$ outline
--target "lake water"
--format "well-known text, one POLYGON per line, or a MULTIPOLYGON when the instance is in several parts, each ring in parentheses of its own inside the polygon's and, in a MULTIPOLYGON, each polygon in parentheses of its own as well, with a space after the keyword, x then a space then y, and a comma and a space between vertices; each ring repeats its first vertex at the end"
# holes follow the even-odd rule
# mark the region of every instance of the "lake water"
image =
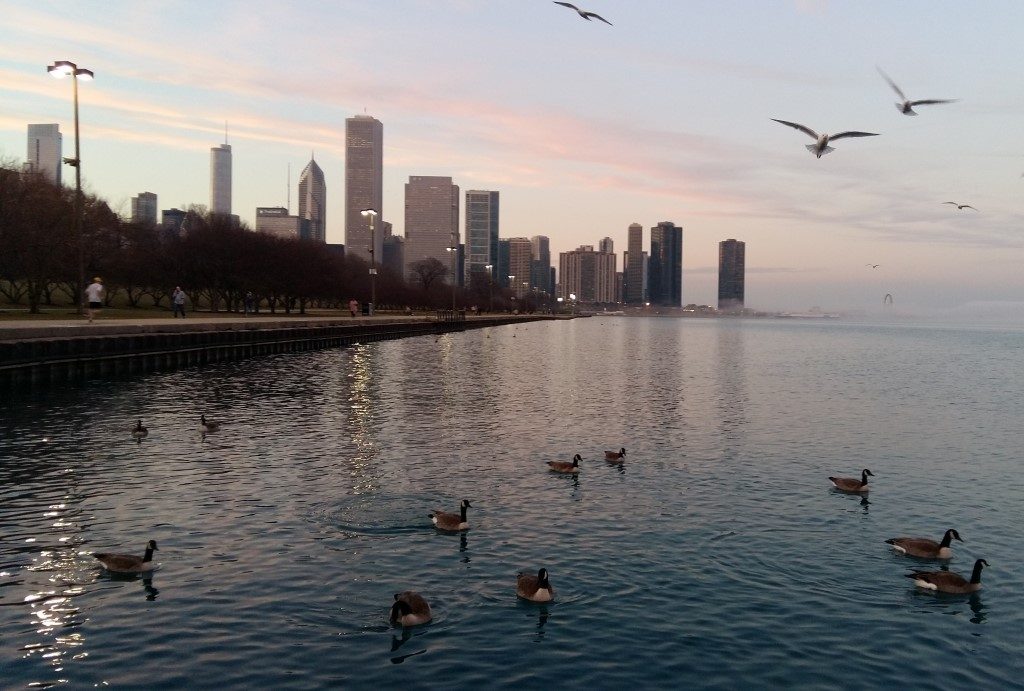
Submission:
POLYGON ((260 359, 3 397, 0 407, 0 686, 331 688, 686 688, 1020 688, 1024 678, 1023 479, 1020 461, 1024 414, 1024 330, 856 324, 821 321, 592 318, 502 327, 260 359), (899 534, 938 538, 951 526, 962 535, 948 568, 969 576, 975 557, 989 560, 979 595, 943 597, 916 591, 905 572, 939 566, 895 555, 883 541, 899 534), (113 577, 98 567, 93 551, 141 552, 149 538, 160 544, 153 579, 113 577), (394 592, 419 590, 434 606, 434 623, 402 633, 386 622, 394 592), (516 601, 515 574, 547 567, 558 599, 544 606, 516 601), (454 512, 461 498, 471 499, 470 532, 438 534, 426 516, 437 507, 454 512), (863 467, 876 473, 868 499, 831 490, 828 475, 857 476, 863 467), (578 479, 549 473, 544 461, 570 460, 577 451, 584 459, 578 479), (225 426, 204 439, 197 430, 201 412, 225 426), (606 464, 603 450, 627 448, 624 466, 606 464), (151 430, 140 444, 127 434, 137 417, 151 430))

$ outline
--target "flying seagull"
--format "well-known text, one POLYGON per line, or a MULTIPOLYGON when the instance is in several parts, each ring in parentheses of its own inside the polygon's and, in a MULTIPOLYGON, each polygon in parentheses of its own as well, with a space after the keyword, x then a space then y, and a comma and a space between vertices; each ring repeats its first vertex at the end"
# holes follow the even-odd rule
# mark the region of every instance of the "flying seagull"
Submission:
POLYGON ((877 268, 881 265, 877 264, 872 264, 868 263, 870 264, 866 264, 866 266, 875 269, 877 268))
POLYGON ((595 18, 611 26, 612 24, 599 15, 593 12, 583 10, 570 3, 554 0, 556 4, 573 9, 583 18, 589 21, 591 18, 595 18))
POLYGON ((842 132, 834 135, 824 134, 819 134, 804 125, 772 118, 772 120, 803 132, 808 135, 817 140, 815 144, 811 145, 806 145, 806 148, 818 158, 834 150, 833 147, 828 146, 829 141, 849 137, 859 137, 878 136, 878 134, 855 131, 842 132))
POLYGON ((967 204, 960 204, 957 202, 951 201, 947 201, 942 204, 951 204, 957 206, 958 210, 962 210, 968 208, 973 210, 978 211, 975 207, 967 204))
POLYGON ((912 101, 908 99, 897 85, 892 80, 889 76, 884 73, 881 69, 876 67, 876 68, 881 75, 898 95, 902 102, 895 104, 898 110, 902 113, 909 116, 916 116, 917 114, 912 108, 919 105, 941 104, 954 102, 958 99, 936 99, 918 100, 912 101))

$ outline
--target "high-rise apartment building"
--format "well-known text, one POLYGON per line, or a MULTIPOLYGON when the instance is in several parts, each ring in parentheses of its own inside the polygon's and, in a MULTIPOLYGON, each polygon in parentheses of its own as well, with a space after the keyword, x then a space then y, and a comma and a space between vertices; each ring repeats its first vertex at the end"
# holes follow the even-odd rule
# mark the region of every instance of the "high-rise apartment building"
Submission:
POLYGON ((210 173, 210 212, 220 214, 231 214, 232 200, 232 157, 231 146, 226 143, 215 147, 211 148, 210 173))
POLYGON ((58 124, 29 124, 27 128, 27 145, 26 166, 31 172, 40 174, 48 181, 59 186, 61 182, 62 160, 62 138, 58 124))
POLYGON ((471 286, 474 281, 487 281, 497 265, 499 232, 499 191, 468 190, 466 194, 465 205, 465 272, 464 283, 471 286))
POLYGON ((532 250, 531 283, 538 291, 553 295, 553 286, 550 279, 551 268, 550 239, 546 236, 539 235, 531 237, 532 250))
POLYGON ((431 258, 437 259, 449 269, 448 282, 459 281, 453 273, 457 268, 457 252, 459 244, 459 186, 452 184, 452 177, 432 176, 411 176, 405 186, 405 249, 406 275, 411 279, 413 275, 409 268, 415 262, 431 258))
POLYGON ((744 305, 745 259, 745 243, 734 239, 728 239, 719 243, 718 309, 724 311, 742 309, 744 305))
POLYGON ((371 261, 370 246, 372 237, 374 256, 381 257, 383 250, 382 222, 384 217, 382 188, 383 184, 383 127, 381 122, 369 115, 357 115, 346 120, 345 201, 345 243, 348 256, 359 256, 367 262, 371 261), (377 211, 377 217, 364 216, 361 212, 368 209, 377 211), (374 224, 374 233, 370 229, 371 217, 374 224))
POLYGON ((644 301, 645 293, 645 268, 643 260, 642 239, 642 225, 633 222, 628 228, 627 246, 628 252, 625 268, 625 283, 624 288, 626 304, 639 304, 644 301))
POLYGON ((497 268, 494 275, 496 282, 502 287, 507 288, 511 285, 508 277, 511 273, 510 268, 510 247, 508 239, 499 239, 498 246, 498 255, 497 268))
POLYGON ((158 200, 156 193, 147 192, 143 192, 131 198, 131 222, 154 226, 157 224, 158 200))
POLYGON ((652 304, 668 306, 682 306, 682 228, 669 221, 664 221, 651 228, 651 244, 648 272, 648 299, 652 304))
POLYGON ((303 170, 299 178, 298 191, 299 200, 298 217, 309 221, 309 238, 315 241, 326 243, 326 189, 324 173, 312 157, 311 160, 303 170))
POLYGON ((524 297, 531 287, 531 273, 533 254, 533 246, 529 238, 523 237, 508 238, 509 252, 509 270, 508 275, 514 278, 509 278, 509 287, 517 298, 524 297))
POLYGON ((577 301, 589 303, 616 303, 616 255, 605 252, 595 252, 593 246, 586 245, 572 251, 559 254, 560 296, 565 300, 571 300, 574 294, 577 301))
POLYGON ((604 237, 599 243, 598 247, 598 251, 608 254, 614 254, 614 243, 611 237, 604 237))
POLYGON ((309 220, 298 216, 290 215, 289 210, 283 207, 257 207, 256 214, 255 231, 286 239, 305 239, 310 237, 309 220))

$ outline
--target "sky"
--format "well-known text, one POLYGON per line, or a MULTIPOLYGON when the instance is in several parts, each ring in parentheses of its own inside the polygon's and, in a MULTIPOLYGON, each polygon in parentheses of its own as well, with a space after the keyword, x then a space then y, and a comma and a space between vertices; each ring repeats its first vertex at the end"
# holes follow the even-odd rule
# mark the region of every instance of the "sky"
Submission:
POLYGON ((344 120, 362 112, 378 118, 384 126, 384 220, 404 232, 404 185, 410 175, 449 175, 460 188, 501 191, 501 237, 548 235, 553 255, 611 236, 621 263, 629 223, 642 223, 646 250, 651 227, 666 219, 684 227, 683 302, 717 303, 717 242, 732 237, 746 242, 746 305, 757 309, 881 313, 885 293, 906 314, 1010 314, 1024 322, 1024 2, 962 0, 580 0, 614 25, 586 20, 549 0, 120 1, 0 0, 0 161, 24 160, 27 123, 60 122, 66 155, 73 155, 71 83, 47 76, 46 65, 68 59, 97 73, 95 81, 79 85, 83 185, 127 217, 134 194, 157 192, 160 209, 209 203, 209 150, 227 138, 233 149, 233 211, 254 225, 256 206, 286 206, 290 165, 292 213, 297 212, 297 179, 312 154, 326 174, 328 242, 344 243, 344 120), (869 131, 881 136, 835 141, 835 151, 818 160, 804 148, 811 138, 770 118, 800 122, 819 132, 869 131), (956 98, 956 103, 918 107, 917 118, 900 114, 879 66, 913 99, 956 98), (969 203, 980 211, 958 210, 944 201, 969 203))

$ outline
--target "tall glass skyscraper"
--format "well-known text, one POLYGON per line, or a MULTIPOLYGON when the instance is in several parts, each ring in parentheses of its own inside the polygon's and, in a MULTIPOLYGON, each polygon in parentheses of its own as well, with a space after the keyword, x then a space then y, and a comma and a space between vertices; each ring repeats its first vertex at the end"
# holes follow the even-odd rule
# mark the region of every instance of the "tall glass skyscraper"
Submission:
POLYGON ((669 306, 682 306, 682 228, 669 221, 660 223, 651 229, 651 245, 648 272, 648 299, 653 304, 669 306))
POLYGON ((642 226, 636 222, 628 227, 627 246, 628 255, 624 270, 624 301, 628 304, 638 304, 643 302, 645 295, 644 284, 645 278, 644 255, 642 248, 642 226))
POLYGON ((472 285, 473 281, 486 280, 497 275, 499 227, 499 191, 468 190, 466 194, 465 205, 465 274, 464 281, 466 285, 472 285), (492 267, 488 276, 488 265, 492 267))
MULTIPOLYGON (((431 258, 437 259, 452 272, 457 266, 457 249, 459 245, 459 186, 452 184, 452 177, 432 176, 411 176, 405 186, 405 256, 407 277, 413 278, 408 267, 414 262, 431 258), (456 252, 449 252, 447 248, 456 248, 456 252)), ((458 281, 458 277, 449 273, 448 282, 458 281)))
POLYGON ((27 151, 26 162, 28 169, 32 172, 43 175, 46 180, 58 186, 61 184, 62 158, 62 138, 58 124, 29 124, 27 130, 27 151))
POLYGON ((345 235, 346 255, 360 257, 370 263, 371 258, 370 251, 371 236, 370 227, 371 217, 361 215, 362 210, 372 209, 378 212, 374 220, 373 238, 375 257, 382 258, 384 235, 383 231, 384 211, 382 207, 383 165, 383 127, 381 122, 369 115, 357 115, 346 120, 345 201, 345 235))
POLYGON ((326 208, 326 190, 324 173, 312 157, 311 160, 303 170, 300 176, 298 190, 299 199, 298 216, 309 221, 309 235, 311 239, 322 243, 326 242, 325 228, 326 208))
POLYGON ((740 309, 744 307, 745 260, 745 243, 734 239, 728 239, 719 243, 718 309, 726 311, 740 309))
POLYGON ((210 212, 220 214, 231 214, 232 200, 232 159, 231 146, 227 143, 211 148, 211 153, 210 212))

